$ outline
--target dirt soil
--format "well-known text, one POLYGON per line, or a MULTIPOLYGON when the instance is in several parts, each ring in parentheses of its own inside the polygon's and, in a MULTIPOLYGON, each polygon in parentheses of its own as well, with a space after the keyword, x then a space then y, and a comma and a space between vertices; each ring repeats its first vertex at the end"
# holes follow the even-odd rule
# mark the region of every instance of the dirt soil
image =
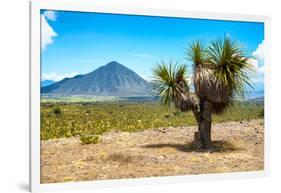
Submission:
POLYGON ((109 179, 138 178, 140 177, 182 175, 229 172, 252 171, 264 170, 264 124, 262 120, 249 120, 251 121, 231 122, 212 125, 212 138, 215 148, 215 152, 210 153, 200 149, 195 149, 191 144, 195 130, 197 132, 197 127, 174 127, 151 129, 133 133, 123 132, 112 132, 104 134, 101 138, 101 142, 94 144, 82 145, 78 137, 56 139, 54 140, 41 141, 41 183, 51 183, 73 181, 83 181, 109 179))

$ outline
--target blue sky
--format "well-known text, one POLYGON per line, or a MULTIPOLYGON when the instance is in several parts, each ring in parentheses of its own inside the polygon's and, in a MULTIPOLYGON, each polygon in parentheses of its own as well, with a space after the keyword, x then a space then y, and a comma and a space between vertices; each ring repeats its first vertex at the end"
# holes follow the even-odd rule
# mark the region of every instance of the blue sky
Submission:
POLYGON ((257 70, 252 79, 256 84, 255 88, 259 90, 263 89, 263 68, 264 27, 263 23, 193 19, 122 15, 94 13, 72 12, 45 10, 41 10, 41 27, 42 43, 41 41, 42 80, 50 79, 57 81, 67 77, 90 72, 106 64, 111 61, 117 61, 122 64, 133 70, 144 78, 149 80, 151 76, 151 68, 158 62, 162 60, 168 61, 170 60, 181 63, 190 64, 186 59, 186 50, 189 44, 195 40, 203 40, 206 44, 211 41, 223 37, 227 35, 243 44, 246 51, 247 55, 252 57, 251 62, 257 70))

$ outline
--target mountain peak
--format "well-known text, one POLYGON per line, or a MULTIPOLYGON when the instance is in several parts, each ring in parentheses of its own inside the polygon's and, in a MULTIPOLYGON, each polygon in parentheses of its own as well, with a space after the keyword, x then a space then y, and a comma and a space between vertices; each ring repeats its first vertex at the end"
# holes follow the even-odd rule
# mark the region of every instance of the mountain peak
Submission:
POLYGON ((102 69, 106 69, 112 71, 112 72, 114 71, 119 73, 119 70, 131 70, 129 69, 123 65, 116 61, 112 61, 106 64, 106 65, 101 67, 102 69))
POLYGON ((116 61, 112 61, 107 64, 105 65, 108 66, 120 66, 118 65, 123 66, 121 64, 116 61))
POLYGON ((52 94, 75 95, 83 95, 106 96, 140 96, 149 95, 150 86, 147 81, 141 78, 140 76, 130 69, 116 61, 112 61, 87 74, 82 75, 78 75, 75 77, 63 80, 46 87, 43 87, 41 91, 43 93, 52 94))

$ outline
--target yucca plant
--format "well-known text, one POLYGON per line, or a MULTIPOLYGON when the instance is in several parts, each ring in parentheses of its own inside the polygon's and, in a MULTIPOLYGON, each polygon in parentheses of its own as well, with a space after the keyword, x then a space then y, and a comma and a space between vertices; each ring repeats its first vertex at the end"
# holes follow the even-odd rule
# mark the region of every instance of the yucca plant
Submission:
POLYGON ((168 63, 162 62, 156 65, 153 69, 153 88, 155 95, 160 96, 160 100, 163 105, 170 106, 173 102, 177 108, 181 110, 181 111, 185 111, 192 110, 196 118, 197 122, 199 121, 198 117, 199 107, 199 102, 198 98, 195 94, 190 92, 187 74, 187 65, 179 65, 176 63, 174 64, 171 62, 168 63))
POLYGON ((197 41, 191 44, 187 52, 187 58, 191 63, 193 79, 194 92, 191 92, 188 81, 188 69, 186 65, 181 65, 171 62, 167 63, 163 62, 157 64, 153 69, 153 86, 156 95, 160 96, 161 103, 167 106, 173 105, 182 111, 192 110, 194 114, 198 124, 199 141, 202 147, 208 149, 213 150, 211 136, 212 114, 214 113, 219 114, 224 112, 226 108, 230 106, 233 102, 235 100, 243 98, 246 91, 246 86, 251 87, 251 82, 249 74, 253 68, 249 62, 249 57, 246 56, 241 46, 236 42, 227 37, 223 39, 214 41, 206 48, 201 41, 197 41))

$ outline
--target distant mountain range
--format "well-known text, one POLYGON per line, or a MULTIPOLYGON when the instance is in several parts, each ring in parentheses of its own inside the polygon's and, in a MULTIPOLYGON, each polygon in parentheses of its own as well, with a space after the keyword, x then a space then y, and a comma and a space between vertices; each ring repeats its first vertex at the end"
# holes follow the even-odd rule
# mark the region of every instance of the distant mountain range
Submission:
MULTIPOLYGON (((41 93, 48 95, 65 95, 63 96, 72 95, 83 95, 87 96, 91 95, 100 96, 118 96, 122 97, 135 96, 151 96, 151 87, 150 83, 143 79, 138 74, 119 63, 115 61, 113 61, 89 73, 85 74, 78 75, 72 78, 66 78, 62 80, 57 82, 50 80, 45 80, 41 82, 41 93)), ((251 101, 259 101, 263 100, 264 90, 259 90, 257 91, 252 91, 246 96, 246 100, 251 101)))
POLYGON ((41 87, 49 86, 50 85, 55 83, 55 81, 49 80, 45 80, 41 82, 41 87))
POLYGON ((116 61, 113 61, 87 74, 79 75, 72 78, 66 78, 62 80, 49 85, 45 86, 41 88, 41 94, 70 95, 85 95, 108 96, 145 96, 150 95, 150 84, 136 73, 116 61))
POLYGON ((253 102, 264 103, 264 97, 256 97, 258 98, 248 99, 249 102, 253 102))

